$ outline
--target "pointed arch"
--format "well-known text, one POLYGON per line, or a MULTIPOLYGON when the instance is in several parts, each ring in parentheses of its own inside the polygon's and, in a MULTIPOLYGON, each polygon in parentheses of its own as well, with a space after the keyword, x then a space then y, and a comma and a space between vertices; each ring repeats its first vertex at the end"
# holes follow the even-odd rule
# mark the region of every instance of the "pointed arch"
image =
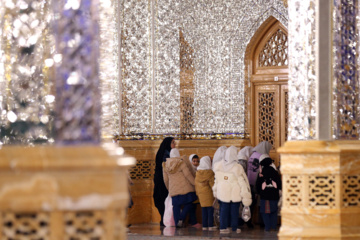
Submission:
POLYGON ((255 141, 254 136, 255 136, 254 121, 253 119, 255 115, 252 105, 254 102, 254 90, 252 82, 252 79, 259 82, 269 80, 276 75, 280 75, 280 81, 287 79, 288 70, 287 61, 287 52, 284 60, 280 56, 286 52, 280 52, 276 49, 271 49, 271 44, 273 40, 285 37, 284 41, 287 41, 287 29, 280 21, 273 16, 269 16, 258 28, 254 33, 246 47, 244 59, 244 78, 245 100, 245 126, 246 132, 250 134, 250 138, 252 144, 255 145, 255 141), (272 67, 272 73, 265 78, 258 76, 267 71, 266 67, 272 67), (264 51, 270 51, 268 50, 277 51, 264 57, 264 51), (254 79, 255 73, 258 78, 254 79))
POLYGON ((250 97, 248 93, 249 89, 249 83, 248 79, 249 77, 247 69, 248 65, 247 63, 249 51, 254 43, 254 39, 257 39, 259 34, 268 26, 274 22, 271 21, 279 21, 283 26, 287 26, 288 22, 287 14, 283 14, 275 8, 271 7, 262 13, 254 23, 246 32, 247 32, 244 43, 240 47, 240 52, 244 54, 243 57, 244 62, 242 74, 242 78, 244 83, 245 105, 245 114, 244 118, 245 122, 245 131, 248 136, 251 130, 249 126, 250 117, 249 110, 249 106, 250 102, 249 99, 250 97))

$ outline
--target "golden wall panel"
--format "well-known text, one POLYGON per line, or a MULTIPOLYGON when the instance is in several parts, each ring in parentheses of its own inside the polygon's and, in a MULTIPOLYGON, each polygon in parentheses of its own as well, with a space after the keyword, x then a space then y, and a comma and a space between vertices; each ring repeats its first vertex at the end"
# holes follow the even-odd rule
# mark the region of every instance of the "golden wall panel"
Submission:
POLYGON ((134 205, 129 209, 128 214, 128 223, 131 224, 143 223, 147 223, 151 222, 152 212, 152 196, 134 196, 133 199, 134 205))

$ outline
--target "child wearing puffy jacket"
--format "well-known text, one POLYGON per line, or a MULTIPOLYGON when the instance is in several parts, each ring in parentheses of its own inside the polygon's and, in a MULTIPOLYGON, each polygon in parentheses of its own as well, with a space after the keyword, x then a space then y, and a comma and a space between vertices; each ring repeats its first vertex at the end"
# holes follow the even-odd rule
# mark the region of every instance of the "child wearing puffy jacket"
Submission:
POLYGON ((266 154, 262 154, 259 159, 260 163, 260 168, 259 177, 257 178, 256 185, 257 192, 260 194, 260 212, 265 225, 265 231, 276 231, 277 227, 278 202, 280 197, 279 193, 282 187, 281 179, 279 174, 274 165, 271 158, 266 154))
POLYGON ((167 158, 165 162, 163 162, 163 176, 165 185, 168 190, 172 200, 174 220, 177 227, 182 227, 182 226, 187 214, 189 213, 189 224, 193 227, 200 227, 201 225, 197 223, 195 211, 195 204, 192 203, 197 199, 195 191, 195 180, 188 166, 185 162, 184 157, 180 157, 179 149, 173 148, 170 152, 170 158, 167 158), (181 206, 184 208, 181 211, 181 206))
POLYGON ((196 193, 199 199, 202 211, 202 230, 208 230, 212 231, 217 229, 217 227, 214 227, 214 220, 213 216, 214 214, 214 210, 213 206, 214 198, 212 190, 214 183, 214 172, 212 171, 211 160, 209 156, 205 156, 200 159, 200 163, 197 169, 195 180, 195 185, 196 193))
POLYGON ((237 149, 235 146, 231 146, 226 150, 224 159, 216 164, 214 167, 215 177, 215 183, 213 187, 213 194, 220 202, 220 233, 225 234, 230 233, 230 230, 226 228, 229 226, 228 222, 230 217, 230 224, 232 231, 241 232, 238 228, 238 222, 240 202, 242 202, 244 206, 250 206, 252 202, 250 187, 245 173, 243 167, 237 164, 237 149))

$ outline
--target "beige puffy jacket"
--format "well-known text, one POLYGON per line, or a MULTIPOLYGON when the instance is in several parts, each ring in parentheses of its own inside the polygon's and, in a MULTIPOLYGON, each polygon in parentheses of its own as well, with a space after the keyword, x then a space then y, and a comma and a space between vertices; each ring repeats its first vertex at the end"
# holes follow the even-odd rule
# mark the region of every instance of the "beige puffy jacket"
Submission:
POLYGON ((195 181, 195 185, 196 193, 199 199, 201 207, 210 207, 213 205, 214 199, 212 188, 214 184, 214 172, 210 169, 208 170, 198 170, 196 173, 195 181))
POLYGON ((168 190, 171 197, 179 195, 184 195, 190 192, 195 192, 194 181, 194 177, 191 172, 188 166, 184 161, 188 160, 183 157, 175 157, 173 158, 167 158, 166 162, 163 163, 163 172, 164 182, 168 190))

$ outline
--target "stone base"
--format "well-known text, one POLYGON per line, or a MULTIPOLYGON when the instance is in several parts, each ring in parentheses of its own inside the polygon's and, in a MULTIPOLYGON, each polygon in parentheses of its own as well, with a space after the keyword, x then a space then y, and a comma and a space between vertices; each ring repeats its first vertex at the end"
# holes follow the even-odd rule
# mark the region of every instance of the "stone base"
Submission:
POLYGON ((128 205, 128 182, 127 173, 128 165, 122 165, 121 157, 109 156, 108 152, 99 146, 59 147, 54 146, 38 147, 5 146, 0 151, 0 227, 1 239, 48 239, 52 240, 67 239, 126 239, 125 225, 126 209, 128 205))
POLYGON ((281 155, 281 169, 283 184, 283 204, 281 212, 282 220, 282 224, 279 234, 279 239, 360 239, 360 145, 360 141, 299 141, 295 142, 286 142, 284 146, 278 150, 281 155))

